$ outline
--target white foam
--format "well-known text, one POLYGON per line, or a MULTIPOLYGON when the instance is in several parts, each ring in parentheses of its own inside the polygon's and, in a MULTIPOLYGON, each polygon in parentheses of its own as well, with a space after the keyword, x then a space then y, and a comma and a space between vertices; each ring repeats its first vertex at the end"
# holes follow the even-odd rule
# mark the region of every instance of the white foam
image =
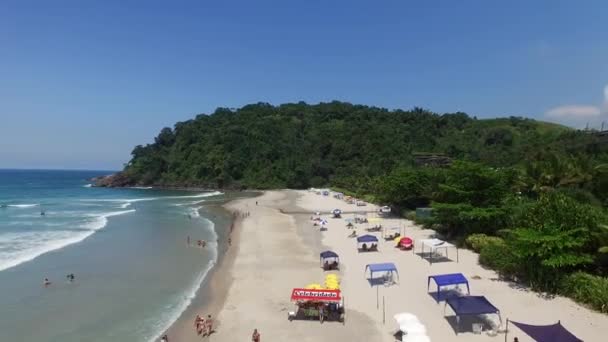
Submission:
MULTIPOLYGON (((148 341, 153 342, 157 341, 161 335, 165 333, 179 318, 192 302, 209 272, 213 268, 217 262, 218 255, 217 244, 212 244, 213 257, 201 271, 197 276, 195 280, 187 290, 185 294, 179 302, 174 306, 172 305, 166 309, 171 310, 165 315, 160 316, 156 325, 157 331, 152 335, 145 337, 148 341)), ((213 234, 213 241, 217 241, 218 236, 213 222, 203 217, 200 218, 208 223, 206 226, 210 227, 213 234)))
POLYGON ((82 186, 86 188, 91 188, 92 186, 92 184, 86 184, 82 186))
POLYGON ((135 209, 121 211, 93 214, 87 217, 93 217, 93 220, 85 223, 80 227, 85 229, 79 231, 67 230, 9 233, 0 234, 0 271, 16 266, 25 262, 30 261, 41 255, 51 251, 60 249, 72 244, 80 242, 96 232, 106 226, 108 217, 116 216, 134 212, 135 209))
POLYGON ((140 189, 142 190, 153 189, 153 187, 145 187, 139 186, 135 186, 133 187, 129 187, 132 189, 140 189))
POLYGON ((21 208, 27 208, 39 206, 39 204, 9 204, 8 207, 21 208))
POLYGON ((144 201, 162 200, 169 199, 179 199, 198 198, 202 198, 221 195, 224 193, 217 191, 213 192, 208 192, 195 195, 171 196, 150 197, 129 199, 127 198, 102 199, 81 199, 78 201, 89 202, 119 202, 132 203, 144 201))

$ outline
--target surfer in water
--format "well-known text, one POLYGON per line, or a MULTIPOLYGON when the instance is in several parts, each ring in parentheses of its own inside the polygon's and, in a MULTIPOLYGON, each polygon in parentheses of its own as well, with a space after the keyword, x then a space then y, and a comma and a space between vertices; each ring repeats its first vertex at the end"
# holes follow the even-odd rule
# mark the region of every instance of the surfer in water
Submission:
POLYGON ((45 211, 43 210, 41 210, 40 214, 41 216, 45 216, 45 211))

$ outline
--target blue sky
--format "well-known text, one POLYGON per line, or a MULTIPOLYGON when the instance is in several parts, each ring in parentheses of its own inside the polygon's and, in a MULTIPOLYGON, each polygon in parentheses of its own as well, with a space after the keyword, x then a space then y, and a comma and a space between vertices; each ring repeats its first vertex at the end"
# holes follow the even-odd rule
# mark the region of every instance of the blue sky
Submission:
POLYGON ((311 103, 333 99, 392 108, 424 107, 437 112, 464 111, 479 118, 518 115, 582 126, 608 120, 608 27, 606 23, 607 1, 316 1, 49 1, 5 0, 0 2, 0 167, 117 169, 128 160, 133 146, 150 142, 162 127, 223 107, 236 107, 259 101, 277 104, 302 100, 311 103))

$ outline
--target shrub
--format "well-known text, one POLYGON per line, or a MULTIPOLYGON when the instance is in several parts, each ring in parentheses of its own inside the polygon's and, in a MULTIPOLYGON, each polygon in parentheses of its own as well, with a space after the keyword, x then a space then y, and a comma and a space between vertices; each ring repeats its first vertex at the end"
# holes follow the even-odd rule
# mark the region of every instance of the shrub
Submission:
POLYGON ((575 300, 575 301, 587 304, 593 308, 601 312, 608 313, 608 278, 589 274, 582 272, 575 272, 564 277, 561 283, 560 289, 560 293, 575 300))
POLYGON ((478 253, 480 253, 481 249, 487 245, 493 243, 499 243, 503 241, 500 237, 488 236, 484 234, 473 234, 468 236, 465 241, 465 245, 469 248, 478 253))
POLYGON ((517 258, 513 253, 505 241, 499 238, 494 237, 489 239, 488 239, 480 250, 479 259, 479 263, 495 270, 503 276, 509 278, 515 275, 519 266, 517 260, 517 258))
POLYGON ((416 212, 414 211, 408 211, 405 215, 406 219, 413 221, 416 221, 416 212))

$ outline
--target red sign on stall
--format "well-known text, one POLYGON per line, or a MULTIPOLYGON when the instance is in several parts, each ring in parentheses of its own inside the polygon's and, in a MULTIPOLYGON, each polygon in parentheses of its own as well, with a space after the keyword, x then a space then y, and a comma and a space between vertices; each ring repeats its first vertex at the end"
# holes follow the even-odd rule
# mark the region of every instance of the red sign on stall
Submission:
POLYGON ((339 302, 341 299, 340 290, 327 290, 311 289, 295 288, 292 290, 291 301, 322 301, 339 302))

